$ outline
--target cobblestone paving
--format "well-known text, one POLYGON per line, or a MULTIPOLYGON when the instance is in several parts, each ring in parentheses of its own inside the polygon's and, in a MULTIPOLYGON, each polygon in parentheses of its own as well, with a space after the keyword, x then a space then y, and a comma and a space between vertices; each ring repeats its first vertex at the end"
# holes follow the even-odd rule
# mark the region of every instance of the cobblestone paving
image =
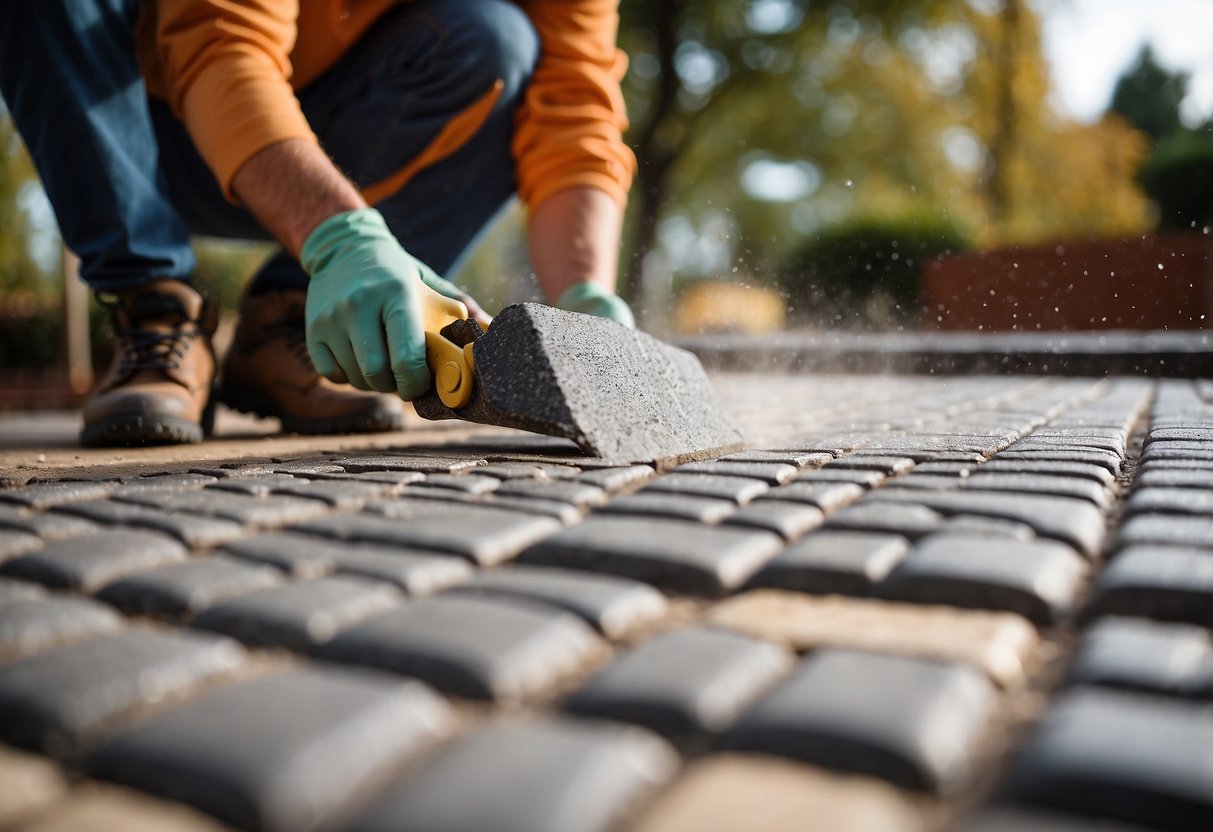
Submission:
POLYGON ((750 450, 666 472, 584 458, 569 443, 508 433, 299 458, 213 461, 110 480, 44 481, 0 491, 0 828, 38 830, 408 830, 533 832, 727 830, 1192 830, 1213 828, 1213 385, 1136 379, 830 377, 718 375, 719 390, 746 430, 750 450))

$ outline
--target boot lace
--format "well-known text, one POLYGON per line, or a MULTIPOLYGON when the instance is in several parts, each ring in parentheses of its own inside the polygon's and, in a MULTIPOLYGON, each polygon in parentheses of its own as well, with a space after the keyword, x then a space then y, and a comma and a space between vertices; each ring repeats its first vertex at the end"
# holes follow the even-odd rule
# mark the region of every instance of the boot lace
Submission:
MULTIPOLYGON (((119 361, 119 375, 125 375, 141 370, 177 370, 189 347, 189 343, 201 334, 198 322, 189 319, 183 310, 173 312, 178 318, 167 331, 152 330, 141 325, 137 322, 124 325, 111 318, 115 334, 123 348, 119 361)), ((99 299, 102 305, 114 311, 119 302, 99 299)))

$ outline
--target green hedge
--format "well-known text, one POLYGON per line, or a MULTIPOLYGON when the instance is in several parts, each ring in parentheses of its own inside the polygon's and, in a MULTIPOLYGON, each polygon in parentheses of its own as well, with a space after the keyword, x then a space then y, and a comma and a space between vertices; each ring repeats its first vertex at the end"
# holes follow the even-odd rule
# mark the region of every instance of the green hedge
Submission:
POLYGON ((1213 223, 1213 137, 1207 133, 1183 132, 1163 139, 1145 164, 1140 174, 1140 180, 1146 192, 1157 204, 1159 211, 1159 227, 1163 230, 1185 230, 1213 223))
POLYGON ((918 317, 922 262, 941 253, 969 249, 969 241, 959 228, 946 219, 933 217, 859 218, 829 227, 809 238, 794 252, 777 276, 780 288, 788 298, 793 316, 802 322, 835 325, 877 326, 910 322, 918 317))

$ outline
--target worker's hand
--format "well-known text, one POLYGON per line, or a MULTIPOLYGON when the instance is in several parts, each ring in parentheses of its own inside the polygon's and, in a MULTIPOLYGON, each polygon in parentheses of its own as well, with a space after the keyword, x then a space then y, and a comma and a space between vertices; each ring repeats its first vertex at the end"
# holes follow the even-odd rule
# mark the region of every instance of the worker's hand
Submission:
POLYGON ((370 207, 336 214, 318 225, 307 237, 300 252, 300 262, 311 278, 306 300, 306 345, 318 372, 332 380, 349 383, 361 389, 397 393, 407 401, 423 395, 432 384, 427 362, 417 281, 441 280, 428 267, 408 254, 390 232, 381 214, 370 207))
POLYGON ((610 319, 620 323, 631 329, 635 329, 635 321, 632 311, 625 301, 599 284, 587 281, 573 284, 562 293, 556 304, 559 308, 610 319))

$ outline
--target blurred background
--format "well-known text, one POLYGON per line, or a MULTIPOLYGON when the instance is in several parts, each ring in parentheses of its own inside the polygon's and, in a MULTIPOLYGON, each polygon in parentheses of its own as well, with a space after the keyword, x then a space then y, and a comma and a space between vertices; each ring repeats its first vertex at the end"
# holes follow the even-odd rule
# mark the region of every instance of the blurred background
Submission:
MULTIPOLYGON (((625 84, 632 124, 627 137, 639 160, 621 260, 620 292, 633 304, 645 329, 664 335, 721 332, 761 333, 784 328, 1023 330, 1206 328, 1213 306, 1213 0, 622 0, 620 42, 632 61, 625 84)), ((0 409, 71 404, 88 387, 91 365, 103 366, 107 334, 100 311, 75 281, 47 203, 6 112, 0 109, 0 409)), ((455 275, 490 311, 536 296, 525 248, 521 208, 507 213, 455 275)), ((200 239, 198 286, 223 304, 229 324, 243 283, 269 251, 266 246, 200 239)))

